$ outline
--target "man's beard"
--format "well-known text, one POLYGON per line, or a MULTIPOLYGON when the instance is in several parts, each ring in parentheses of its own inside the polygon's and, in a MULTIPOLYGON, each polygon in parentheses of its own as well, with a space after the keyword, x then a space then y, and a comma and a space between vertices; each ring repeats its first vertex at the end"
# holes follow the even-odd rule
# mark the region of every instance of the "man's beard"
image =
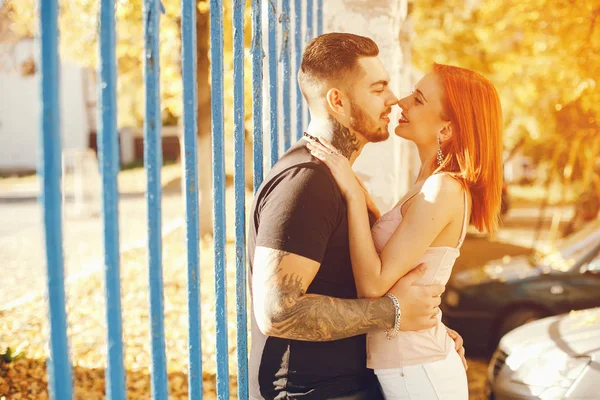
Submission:
POLYGON ((389 134, 387 127, 383 128, 375 121, 366 114, 361 107, 357 106, 354 102, 350 102, 351 110, 350 129, 351 129, 359 133, 369 142, 374 143, 384 141, 389 138, 389 134))

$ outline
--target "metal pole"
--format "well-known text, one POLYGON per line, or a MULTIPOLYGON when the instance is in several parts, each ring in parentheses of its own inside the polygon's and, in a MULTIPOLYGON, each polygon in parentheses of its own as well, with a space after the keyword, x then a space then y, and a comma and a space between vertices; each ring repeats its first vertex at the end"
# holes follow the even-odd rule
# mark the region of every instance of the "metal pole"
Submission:
POLYGON ((234 157, 235 223, 236 280, 236 309, 237 323, 238 399, 243 400, 248 399, 248 360, 246 295, 245 212, 245 136, 244 119, 245 115, 244 100, 244 22, 245 0, 233 0, 233 40, 234 70, 233 74, 234 82, 234 157))
POLYGON ((144 160, 147 178, 147 189, 146 193, 148 220, 148 250, 151 328, 152 361, 152 374, 151 378, 152 398, 156 400, 166 399, 168 395, 164 330, 164 309, 162 263, 161 212, 161 169, 162 165, 159 69, 160 65, 159 52, 159 40, 160 0, 144 0, 144 13, 145 55, 144 59, 146 92, 146 115, 144 123, 144 160))
POLYGON ((39 173, 42 179, 42 189, 40 201, 43 205, 43 212, 47 267, 50 332, 49 346, 50 356, 47 361, 50 397, 54 399, 72 399, 72 375, 68 344, 65 302, 64 265, 62 239, 61 196, 61 152, 59 87, 60 89, 60 71, 58 51, 58 5, 56 0, 45 0, 40 2, 41 62, 41 94, 42 106, 40 142, 42 146, 43 160, 39 173))
MULTIPOLYGON (((294 5, 294 33, 295 55, 295 68, 296 78, 300 68, 301 64, 303 44, 302 35, 302 0, 295 0, 294 5)), ((303 127, 303 118, 304 114, 303 105, 303 95, 296 80, 296 108, 296 139, 298 140, 302 137, 303 127)))
POLYGON ((100 63, 100 76, 98 88, 100 111, 101 117, 98 121, 98 128, 97 147, 99 151, 99 162, 101 166, 103 194, 102 203, 105 279, 107 335, 107 348, 108 362, 106 374, 106 388, 107 398, 114 400, 126 399, 125 374, 123 355, 123 343, 120 276, 119 228, 118 208, 119 196, 117 177, 120 169, 119 146, 119 136, 117 131, 116 70, 116 41, 115 18, 115 0, 102 0, 100 6, 100 36, 99 41, 100 63))
POLYGON ((197 150, 198 146, 197 131, 198 110, 197 105, 197 80, 196 76, 197 66, 196 35, 196 2, 192 0, 181 0, 182 67, 183 93, 184 164, 186 219, 187 265, 188 333, 189 341, 188 348, 189 364, 188 391, 190 400, 202 400, 203 394, 201 328, 200 270, 199 259, 199 214, 198 191, 198 163, 197 150))
POLYGON ((262 25, 261 0, 252 0, 252 43, 251 47, 252 61, 252 87, 253 99, 252 103, 253 123, 253 154, 254 158, 253 162, 254 188, 254 193, 258 190, 263 178, 263 124, 262 117, 263 97, 262 93, 263 81, 263 64, 264 54, 262 46, 262 25))
POLYGON ((291 84, 290 75, 291 53, 291 47, 290 43, 291 39, 290 34, 290 0, 282 0, 282 12, 280 20, 282 24, 282 43, 281 54, 283 78, 283 126, 284 150, 288 150, 291 145, 291 84))
POLYGON ((227 330, 226 281, 226 265, 225 249, 226 243, 225 188, 224 145, 223 94, 223 14, 223 4, 221 0, 210 0, 210 7, 211 67, 212 135, 213 179, 214 203, 213 207, 214 217, 214 250, 215 266, 216 339, 217 375, 217 398, 222 399, 229 399, 229 380, 227 330))
POLYGON ((271 166, 275 164, 279 157, 278 124, 278 93, 277 70, 277 18, 276 1, 269 1, 267 6, 268 8, 268 43, 269 65, 269 85, 270 125, 271 147, 271 166))

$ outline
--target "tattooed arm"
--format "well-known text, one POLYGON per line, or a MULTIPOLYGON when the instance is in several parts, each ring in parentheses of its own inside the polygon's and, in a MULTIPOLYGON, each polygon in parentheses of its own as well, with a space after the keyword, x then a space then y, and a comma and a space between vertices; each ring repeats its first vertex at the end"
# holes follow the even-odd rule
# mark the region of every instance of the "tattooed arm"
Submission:
POLYGON ((305 294, 320 266, 317 262, 295 254, 257 246, 254 259, 254 269, 252 281, 254 312, 258 326, 265 335, 298 340, 315 341, 325 341, 336 340, 375 331, 391 328, 394 321, 394 306, 388 298, 370 299, 342 299, 313 294, 305 294))
MULTIPOLYGON (((265 335, 307 341, 326 341, 340 339, 392 327, 395 309, 389 298, 367 299, 340 299, 306 292, 320 268, 330 237, 345 214, 340 212, 340 195, 327 173, 320 168, 304 166, 296 169, 290 168, 278 176, 278 185, 265 190, 268 195, 258 198, 253 217, 254 223, 258 224, 252 266, 252 287, 254 315, 258 326, 265 335)), ((412 285, 425 271, 417 268, 398 282, 390 291, 398 298, 402 307, 402 317, 401 330, 421 330, 433 326, 437 321, 431 318, 440 301, 437 293, 432 293, 432 288, 412 285)))

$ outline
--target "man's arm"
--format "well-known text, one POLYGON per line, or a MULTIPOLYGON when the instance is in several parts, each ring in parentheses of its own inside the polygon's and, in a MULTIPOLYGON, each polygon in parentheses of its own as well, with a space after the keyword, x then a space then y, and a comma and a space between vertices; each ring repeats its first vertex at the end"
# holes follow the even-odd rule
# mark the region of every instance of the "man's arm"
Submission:
POLYGON ((388 298, 368 299, 343 299, 313 294, 306 294, 307 289, 318 271, 320 264, 310 259, 291 253, 264 247, 257 247, 255 253, 252 283, 254 313, 260 330, 266 335, 297 340, 316 341, 328 341, 341 339, 393 327, 395 311, 393 304, 388 298))
MULTIPOLYGON (((260 225, 258 229, 252 269, 252 284, 254 313, 258 326, 265 335, 308 341, 330 341, 391 328, 394 322, 395 310, 392 302, 389 298, 366 299, 343 299, 305 293, 318 271, 326 250, 329 239, 338 222, 339 214, 339 200, 336 195, 333 184, 324 172, 316 169, 306 168, 294 171, 282 178, 281 189, 272 191, 262 204, 260 211, 260 225)), ((399 299, 402 311, 400 330, 421 330, 434 326, 437 320, 432 317, 440 303, 439 295, 444 287, 430 286, 413 286, 414 282, 424 274, 425 269, 416 268, 398 281, 390 291, 399 299)))

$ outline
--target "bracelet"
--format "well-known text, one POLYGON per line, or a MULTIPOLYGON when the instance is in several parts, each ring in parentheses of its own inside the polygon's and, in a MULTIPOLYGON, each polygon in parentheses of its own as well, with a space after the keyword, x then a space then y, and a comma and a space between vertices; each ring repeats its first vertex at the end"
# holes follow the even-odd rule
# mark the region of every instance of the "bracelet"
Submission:
POLYGON ((391 340, 397 336, 400 330, 400 326, 401 314, 400 304, 396 296, 390 293, 385 294, 392 302, 395 308, 395 317, 393 329, 386 329, 385 331, 387 339, 391 340))

